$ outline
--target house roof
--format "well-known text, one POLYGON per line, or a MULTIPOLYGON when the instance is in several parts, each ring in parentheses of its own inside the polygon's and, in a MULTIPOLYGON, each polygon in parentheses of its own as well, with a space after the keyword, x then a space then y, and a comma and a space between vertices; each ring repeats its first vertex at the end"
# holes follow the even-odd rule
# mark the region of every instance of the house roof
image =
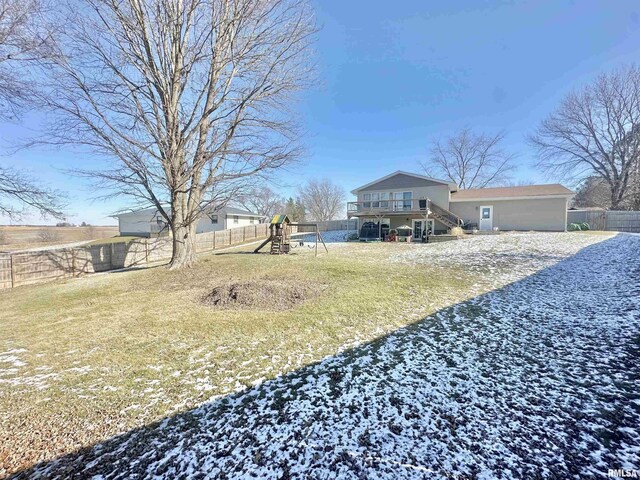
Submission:
POLYGON ((244 209, 233 207, 225 207, 220 209, 220 212, 224 210, 226 214, 252 216, 261 217, 261 215, 252 212, 244 209))
POLYGON ((389 179, 395 176, 399 175, 413 177, 422 180, 445 185, 449 185, 452 190, 457 190, 457 186, 455 184, 445 180, 432 178, 427 176, 417 174, 399 170, 359 187, 351 191, 352 194, 356 195, 358 191, 363 190, 389 179))
POLYGON ((493 200, 494 199, 499 200, 529 198, 552 197, 568 197, 574 195, 574 192, 560 184, 546 184, 542 185, 537 185, 490 188, 469 189, 459 190, 451 194, 451 201, 493 200))
MULTIPOLYGON (((255 213, 249 211, 244 209, 234 207, 226 206, 218 209, 214 208, 206 211, 211 214, 218 213, 223 213, 227 215, 250 216, 260 218, 264 217, 262 215, 255 213)), ((154 207, 148 208, 139 210, 112 215, 112 217, 117 218, 122 216, 126 216, 142 214, 147 213, 154 215, 158 210, 154 207)), ((163 205, 163 207, 168 214, 170 214, 171 210, 170 206, 163 205)))

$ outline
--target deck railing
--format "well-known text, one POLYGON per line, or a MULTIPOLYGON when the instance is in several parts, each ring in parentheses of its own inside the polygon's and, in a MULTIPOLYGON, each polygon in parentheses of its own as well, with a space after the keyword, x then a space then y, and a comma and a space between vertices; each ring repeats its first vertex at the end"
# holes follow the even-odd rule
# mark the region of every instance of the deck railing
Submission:
POLYGON ((367 213, 406 212, 420 212, 425 213, 430 207, 431 203, 429 199, 403 199, 397 200, 393 200, 350 202, 347 203, 347 214, 367 213))
POLYGON ((359 214, 370 215, 379 215, 390 214, 399 212, 415 214, 427 215, 438 220, 449 227, 458 226, 462 226, 463 222, 461 218, 448 210, 434 203, 429 199, 407 199, 397 200, 388 200, 347 202, 347 216, 354 216, 359 214))

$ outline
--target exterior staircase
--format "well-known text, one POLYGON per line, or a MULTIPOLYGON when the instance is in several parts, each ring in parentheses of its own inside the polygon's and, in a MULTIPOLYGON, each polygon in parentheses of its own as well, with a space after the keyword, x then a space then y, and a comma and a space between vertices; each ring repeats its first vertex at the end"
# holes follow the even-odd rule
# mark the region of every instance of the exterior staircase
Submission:
POLYGON ((464 225, 464 221, 459 217, 453 213, 432 202, 429 202, 430 213, 429 217, 434 219, 445 225, 450 229, 456 227, 461 227, 464 225))

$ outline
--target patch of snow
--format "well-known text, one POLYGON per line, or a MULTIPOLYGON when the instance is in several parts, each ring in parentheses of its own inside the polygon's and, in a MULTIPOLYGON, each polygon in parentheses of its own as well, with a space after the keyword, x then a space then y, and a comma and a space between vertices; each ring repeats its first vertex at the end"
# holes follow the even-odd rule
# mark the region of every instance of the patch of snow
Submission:
MULTIPOLYGON (((117 437, 79 455, 38 467, 30 476, 44 478, 102 475, 106 478, 181 478, 199 475, 208 478, 372 478, 376 479, 451 478, 604 478, 609 468, 639 468, 640 379, 640 237, 621 235, 611 238, 572 234, 507 234, 439 244, 415 245, 392 253, 390 261, 413 266, 417 275, 421 265, 441 266, 443 275, 452 267, 478 273, 478 285, 495 284, 496 289, 440 311, 410 326, 312 365, 219 399, 145 429, 117 437)), ((236 388, 243 388, 242 375, 227 380, 236 388)), ((285 357, 294 366, 299 360, 285 357)))

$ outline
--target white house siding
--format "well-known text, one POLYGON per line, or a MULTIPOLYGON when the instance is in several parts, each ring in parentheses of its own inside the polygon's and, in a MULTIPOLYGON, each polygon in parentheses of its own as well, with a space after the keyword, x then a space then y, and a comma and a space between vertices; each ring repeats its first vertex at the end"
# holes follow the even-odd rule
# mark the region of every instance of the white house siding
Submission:
POLYGON ((535 198, 511 200, 484 200, 457 202, 450 202, 450 210, 462 218, 465 222, 479 224, 480 206, 493 206, 493 227, 497 227, 501 230, 528 230, 551 231, 566 231, 567 199, 568 198, 535 198))
POLYGON ((252 217, 240 215, 237 216, 237 224, 234 220, 234 215, 228 214, 226 217, 226 228, 229 229, 238 227, 242 227, 259 223, 259 217, 252 217), (253 218, 253 223, 251 222, 251 218, 253 218))
POLYGON ((141 212, 134 212, 118 216, 119 228, 119 233, 124 236, 128 235, 135 236, 150 236, 150 225, 155 216, 155 212, 151 211, 143 211, 141 212))
POLYGON ((203 233, 217 231, 224 229, 224 215, 220 214, 217 214, 218 219, 217 223, 213 223, 213 222, 209 215, 205 214, 200 219, 196 227, 196 233, 203 233))
MULTIPOLYGON (((217 217, 217 223, 213 223, 211 217, 214 214, 203 214, 196 226, 196 233, 204 233, 222 230, 230 228, 239 227, 260 223, 260 218, 257 214, 253 216, 242 214, 237 215, 238 223, 234 223, 234 215, 228 213, 223 209, 216 213, 217 217)), ((118 215, 119 229, 120 235, 150 236, 151 232, 151 225, 159 215, 156 210, 150 209, 118 215)))

